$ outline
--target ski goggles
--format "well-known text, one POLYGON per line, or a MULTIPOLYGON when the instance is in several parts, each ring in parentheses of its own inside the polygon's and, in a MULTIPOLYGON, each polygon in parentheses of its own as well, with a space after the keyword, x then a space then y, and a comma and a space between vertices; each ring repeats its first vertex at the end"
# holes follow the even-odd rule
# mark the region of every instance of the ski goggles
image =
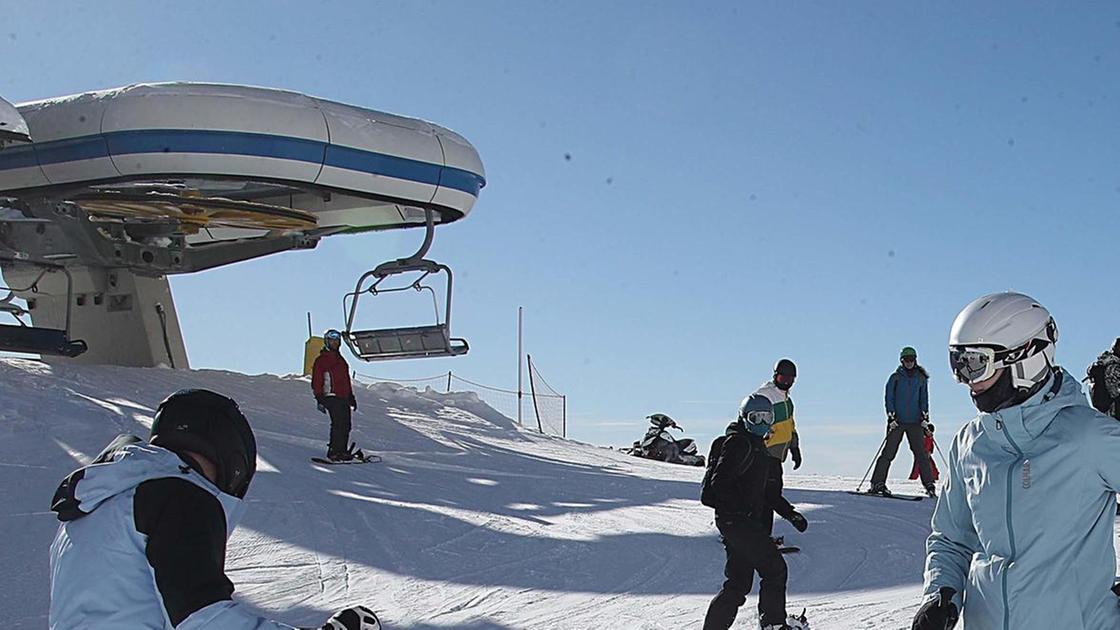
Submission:
POLYGON ((771 426, 773 422, 774 415, 772 411, 767 411, 760 410, 756 411, 748 411, 744 419, 747 424, 771 426))
POLYGON ((997 361, 995 349, 982 347, 954 347, 949 350, 949 361, 952 372, 958 381, 965 384, 972 384, 984 381, 992 377, 999 367, 1003 366, 1002 361, 997 361))
POLYGON ((1011 349, 997 349, 989 347, 981 347, 959 346, 950 348, 949 356, 950 366, 957 380, 962 383, 973 384, 989 379, 1001 368, 1007 367, 1037 354, 1053 343, 1051 339, 1034 338, 1021 346, 1011 349))

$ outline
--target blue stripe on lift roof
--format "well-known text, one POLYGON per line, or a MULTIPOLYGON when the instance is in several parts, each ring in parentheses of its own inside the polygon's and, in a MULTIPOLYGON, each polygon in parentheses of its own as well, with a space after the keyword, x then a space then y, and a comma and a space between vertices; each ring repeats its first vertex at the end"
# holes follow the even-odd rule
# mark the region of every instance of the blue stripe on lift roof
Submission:
POLYGON ((33 166, 37 163, 45 165, 116 155, 150 153, 206 153, 278 158, 319 164, 434 185, 438 184, 476 196, 486 183, 481 176, 466 170, 395 156, 294 137, 231 131, 197 130, 130 130, 38 143, 25 147, 11 148, 0 151, 0 171, 33 166))

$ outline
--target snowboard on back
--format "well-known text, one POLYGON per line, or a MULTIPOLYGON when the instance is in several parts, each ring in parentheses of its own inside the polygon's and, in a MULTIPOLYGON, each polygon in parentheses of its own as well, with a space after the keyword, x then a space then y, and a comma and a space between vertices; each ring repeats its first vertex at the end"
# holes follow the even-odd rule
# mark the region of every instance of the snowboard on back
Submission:
POLYGON ((924 499, 924 496, 892 494, 891 495, 875 494, 864 491, 847 491, 847 493, 852 495, 888 499, 892 499, 910 501, 920 501, 924 499))

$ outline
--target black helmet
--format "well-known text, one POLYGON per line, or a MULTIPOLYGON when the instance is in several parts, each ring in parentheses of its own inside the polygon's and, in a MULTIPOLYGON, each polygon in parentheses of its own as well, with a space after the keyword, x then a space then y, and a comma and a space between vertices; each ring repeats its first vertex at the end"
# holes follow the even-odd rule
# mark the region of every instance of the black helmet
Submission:
POLYGON ((791 388, 796 378, 797 374, 796 366, 790 359, 782 358, 775 364, 773 380, 778 389, 785 391, 791 388))
POLYGON ((193 451, 207 458, 216 466, 218 479, 214 482, 221 491, 243 499, 255 472, 256 454, 255 438, 246 418, 240 411, 236 402, 225 396, 205 389, 185 389, 174 393, 160 403, 152 425, 150 443, 175 452, 193 451))

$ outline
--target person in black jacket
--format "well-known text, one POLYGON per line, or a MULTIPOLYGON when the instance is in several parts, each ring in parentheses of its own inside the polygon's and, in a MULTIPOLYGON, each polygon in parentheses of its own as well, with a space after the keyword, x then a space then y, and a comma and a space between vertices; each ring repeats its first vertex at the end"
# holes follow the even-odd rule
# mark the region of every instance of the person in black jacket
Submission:
POLYGON ((731 626, 751 589, 755 572, 759 575, 759 603, 760 624, 764 630, 808 627, 803 617, 787 616, 785 607, 787 572, 785 560, 769 536, 767 529, 767 514, 769 508, 787 520, 799 531, 804 532, 809 523, 781 494, 777 485, 766 483, 770 468, 764 440, 773 422, 773 406, 767 397, 755 394, 743 401, 738 419, 732 422, 712 450, 713 460, 705 477, 701 498, 704 503, 715 508, 715 521, 726 551, 725 583, 709 605, 703 626, 704 630, 725 630, 731 626))

